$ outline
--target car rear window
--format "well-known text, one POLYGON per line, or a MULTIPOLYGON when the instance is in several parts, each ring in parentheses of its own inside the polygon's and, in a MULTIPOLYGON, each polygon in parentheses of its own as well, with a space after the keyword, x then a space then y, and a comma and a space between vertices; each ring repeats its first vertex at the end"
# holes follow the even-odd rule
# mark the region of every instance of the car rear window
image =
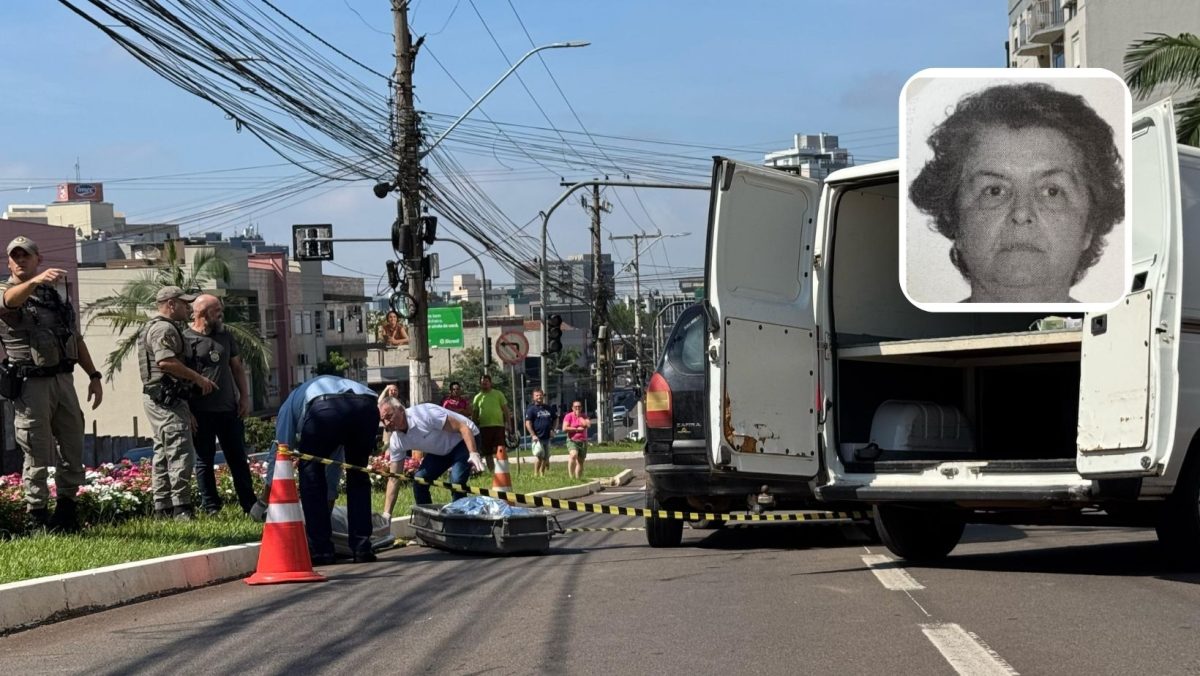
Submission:
POLYGON ((668 355, 677 368, 691 373, 702 373, 704 366, 705 334, 703 313, 685 313, 673 333, 668 349, 668 355))

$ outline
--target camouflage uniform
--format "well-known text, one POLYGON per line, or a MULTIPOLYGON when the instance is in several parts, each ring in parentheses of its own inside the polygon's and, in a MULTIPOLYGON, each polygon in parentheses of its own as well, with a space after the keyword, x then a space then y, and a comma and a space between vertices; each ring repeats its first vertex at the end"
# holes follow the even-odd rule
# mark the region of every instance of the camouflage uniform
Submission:
MULTIPOLYGON (((11 308, 0 302, 0 340, 17 377, 23 380, 20 395, 14 399, 16 440, 24 454, 23 481, 27 506, 30 511, 45 510, 51 496, 48 486, 49 467, 55 467, 56 494, 61 499, 72 500, 84 481, 83 454, 84 420, 73 382, 72 372, 78 359, 78 342, 74 308, 51 286, 43 284, 19 307, 11 308)), ((21 282, 11 277, 0 284, 0 295, 21 282)))
POLYGON ((180 382, 164 373, 158 365, 159 361, 175 357, 187 366, 192 362, 189 345, 183 338, 180 328, 168 318, 160 315, 153 318, 144 326, 138 340, 140 374, 143 384, 143 403, 154 435, 154 451, 152 465, 152 480, 155 511, 161 512, 191 510, 191 485, 195 453, 190 423, 191 416, 186 397, 186 382, 180 385, 175 396, 169 396, 172 383, 180 382))

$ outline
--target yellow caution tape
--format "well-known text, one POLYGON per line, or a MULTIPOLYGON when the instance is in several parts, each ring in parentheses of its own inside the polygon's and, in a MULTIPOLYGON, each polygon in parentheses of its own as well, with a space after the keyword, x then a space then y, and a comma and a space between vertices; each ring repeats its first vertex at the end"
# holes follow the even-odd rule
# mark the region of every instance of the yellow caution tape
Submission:
POLYGON ((737 522, 767 521, 778 522, 795 522, 845 520, 867 520, 871 518, 868 512, 862 511, 835 512, 829 511, 795 512, 761 514, 745 513, 708 513, 666 510, 654 510, 549 498, 493 489, 482 488, 442 481, 432 481, 387 471, 381 471, 315 456, 288 449, 287 453, 297 458, 329 465, 338 465, 345 469, 448 489, 457 492, 492 497, 514 504, 589 513, 631 517, 692 521, 703 520, 737 522))

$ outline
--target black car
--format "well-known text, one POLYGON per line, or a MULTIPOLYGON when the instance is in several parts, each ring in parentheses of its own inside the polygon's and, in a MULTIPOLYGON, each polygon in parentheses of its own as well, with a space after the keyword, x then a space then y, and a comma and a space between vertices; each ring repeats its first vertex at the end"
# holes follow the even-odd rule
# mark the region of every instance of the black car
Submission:
MULTIPOLYGON (((734 510, 811 507, 812 492, 806 480, 789 480, 713 469, 710 464, 709 444, 705 421, 708 402, 706 377, 707 319, 703 304, 694 304, 682 312, 665 345, 662 358, 648 383, 645 396, 646 412, 645 468, 647 473, 647 505, 648 509, 724 513, 734 510)), ((650 517, 646 521, 647 541, 653 547, 677 547, 682 541, 683 521, 650 517)), ((693 527, 720 527, 723 521, 693 523, 693 527)))

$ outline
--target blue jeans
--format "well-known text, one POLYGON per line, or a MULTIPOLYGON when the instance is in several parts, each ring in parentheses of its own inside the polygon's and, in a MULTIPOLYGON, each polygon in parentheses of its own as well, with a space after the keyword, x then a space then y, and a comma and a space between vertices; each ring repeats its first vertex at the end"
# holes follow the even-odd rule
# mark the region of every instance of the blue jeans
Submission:
MULTIPOLYGON (((344 446, 346 463, 365 467, 374 448, 379 416, 374 398, 356 395, 344 395, 318 400, 309 405, 301 425, 302 452, 322 458, 330 458, 339 446, 344 446)), ((299 487, 310 556, 332 556, 334 552, 325 465, 316 461, 301 460, 299 464, 299 487)), ((355 553, 371 550, 370 536, 372 532, 370 482, 366 473, 356 471, 346 473, 347 514, 349 547, 355 553)))
MULTIPOLYGON (((439 478, 449 467, 450 471, 450 481, 457 484, 466 485, 470 475, 469 454, 465 441, 461 441, 446 455, 434 455, 426 453, 419 468, 414 477, 431 481, 439 478)), ((427 505, 432 503, 429 486, 413 481, 413 492, 415 504, 420 505, 427 505)), ((465 493, 452 491, 453 500, 465 497, 465 493)))

